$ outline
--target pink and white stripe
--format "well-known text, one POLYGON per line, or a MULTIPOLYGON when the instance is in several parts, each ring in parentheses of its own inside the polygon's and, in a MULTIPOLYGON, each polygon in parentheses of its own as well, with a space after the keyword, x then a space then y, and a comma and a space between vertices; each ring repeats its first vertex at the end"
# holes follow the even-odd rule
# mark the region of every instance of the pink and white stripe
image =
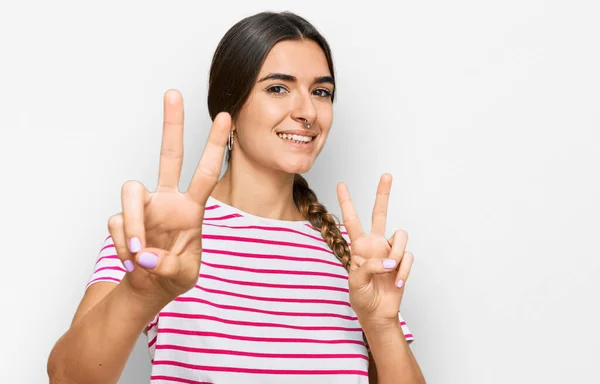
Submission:
MULTIPOLYGON (((368 383, 368 352, 359 323, 348 301, 347 273, 320 235, 308 222, 289 222, 255 217, 211 198, 208 202, 203 229, 203 250, 201 271, 196 287, 169 303, 148 326, 148 345, 152 363, 151 383, 292 383, 330 384, 343 383, 368 383)), ((98 282, 120 282, 125 272, 109 236, 102 246, 87 287, 98 282)), ((412 335, 399 313, 399 318, 406 340, 413 341, 412 335)), ((348 239, 342 225, 342 234, 348 239)))

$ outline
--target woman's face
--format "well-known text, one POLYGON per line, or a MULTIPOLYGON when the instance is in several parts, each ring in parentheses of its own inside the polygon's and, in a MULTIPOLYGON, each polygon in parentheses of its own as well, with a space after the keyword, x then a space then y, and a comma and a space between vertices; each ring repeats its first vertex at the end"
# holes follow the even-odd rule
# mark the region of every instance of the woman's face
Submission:
POLYGON ((333 113, 331 96, 335 88, 324 52, 315 42, 308 40, 300 41, 283 41, 276 44, 268 54, 249 97, 234 123, 234 127, 237 137, 235 150, 252 163, 288 173, 303 173, 307 172, 322 149, 332 124, 333 113), (311 124, 310 128, 306 128, 304 123, 305 119, 311 124))

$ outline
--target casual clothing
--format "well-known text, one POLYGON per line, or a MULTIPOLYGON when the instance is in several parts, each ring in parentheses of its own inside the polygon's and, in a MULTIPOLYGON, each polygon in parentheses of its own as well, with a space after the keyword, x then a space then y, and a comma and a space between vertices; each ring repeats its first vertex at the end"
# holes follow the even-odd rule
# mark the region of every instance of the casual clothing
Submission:
MULTIPOLYGON (((207 203, 202 234, 202 262, 197 286, 169 303, 148 326, 148 345, 152 366, 151 383, 160 383, 294 383, 329 384, 368 383, 368 352, 358 320, 349 303, 348 274, 317 231, 306 221, 282 221, 258 217, 241 211, 210 197, 207 203)), ((116 254, 111 237, 105 240, 98 257, 96 268, 87 286, 102 281, 120 282, 126 272, 116 254)), ((410 343, 413 337, 399 313, 399 320, 406 338, 410 343)))

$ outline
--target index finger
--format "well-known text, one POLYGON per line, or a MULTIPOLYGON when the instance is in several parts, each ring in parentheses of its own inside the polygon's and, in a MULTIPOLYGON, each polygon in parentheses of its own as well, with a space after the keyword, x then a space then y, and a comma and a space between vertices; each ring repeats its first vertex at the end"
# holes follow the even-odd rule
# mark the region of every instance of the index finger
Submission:
POLYGON ((359 218, 353 206, 347 186, 343 183, 339 183, 337 186, 337 194, 342 213, 343 223, 347 230, 350 239, 353 244, 357 239, 363 236, 364 234, 359 218))
POLYGON ((204 151, 192 178, 190 185, 187 192, 194 200, 203 205, 204 205, 212 192, 218 180, 221 170, 225 149, 231 126, 231 116, 225 112, 221 112, 215 118, 212 125, 204 151))

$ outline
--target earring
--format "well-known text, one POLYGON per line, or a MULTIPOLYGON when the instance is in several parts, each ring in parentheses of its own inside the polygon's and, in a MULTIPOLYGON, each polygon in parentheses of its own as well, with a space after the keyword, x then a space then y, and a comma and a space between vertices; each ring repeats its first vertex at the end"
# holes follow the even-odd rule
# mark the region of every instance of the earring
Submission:
POLYGON ((233 146, 234 137, 233 136, 233 129, 229 134, 227 145, 228 150, 231 151, 233 146))

